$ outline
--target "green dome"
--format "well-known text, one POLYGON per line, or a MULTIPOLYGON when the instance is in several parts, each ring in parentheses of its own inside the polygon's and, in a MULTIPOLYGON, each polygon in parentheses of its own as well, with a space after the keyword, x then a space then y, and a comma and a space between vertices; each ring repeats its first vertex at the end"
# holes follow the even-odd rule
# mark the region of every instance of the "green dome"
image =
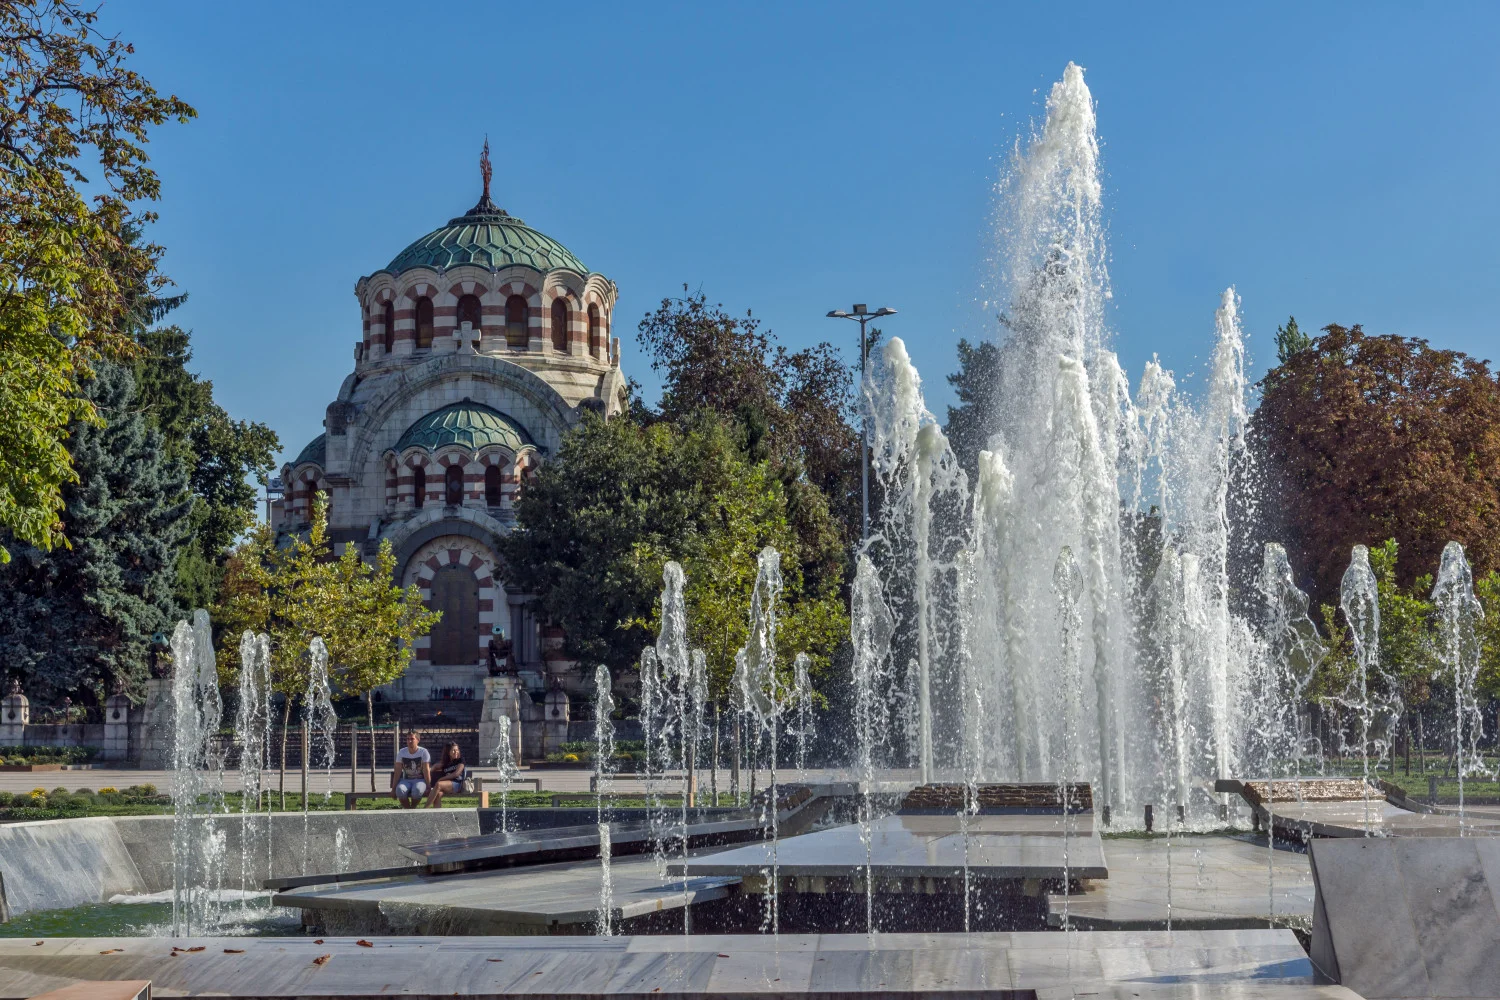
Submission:
POLYGON ((488 406, 466 399, 423 416, 406 430, 393 448, 398 453, 412 446, 422 447, 430 452, 448 445, 457 444, 476 451, 490 445, 501 445, 514 452, 534 443, 525 428, 510 417, 488 406))
POLYGON ((312 463, 322 467, 326 462, 326 434, 320 434, 308 443, 291 463, 294 468, 305 463, 312 463))
POLYGON ((565 247, 494 205, 486 195, 472 210, 414 242, 394 258, 386 270, 396 273, 419 267, 443 269, 471 263, 489 269, 498 269, 515 263, 541 271, 565 269, 588 275, 588 269, 565 247))

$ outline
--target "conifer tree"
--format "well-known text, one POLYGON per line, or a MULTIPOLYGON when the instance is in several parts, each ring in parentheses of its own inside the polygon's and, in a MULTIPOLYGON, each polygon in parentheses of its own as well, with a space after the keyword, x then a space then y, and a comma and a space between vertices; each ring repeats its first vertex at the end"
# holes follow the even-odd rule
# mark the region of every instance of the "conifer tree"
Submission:
POLYGON ((134 380, 127 367, 99 361, 94 376, 84 387, 84 398, 103 423, 78 419, 71 428, 70 453, 79 480, 64 486, 62 519, 69 544, 47 551, 7 538, 15 559, 0 569, 0 662, 23 679, 30 694, 51 701, 69 693, 79 701, 96 703, 113 688, 139 695, 146 676, 148 651, 154 633, 170 633, 172 623, 182 612, 174 598, 176 556, 190 508, 185 472, 163 456, 161 435, 146 425, 137 408, 134 380))

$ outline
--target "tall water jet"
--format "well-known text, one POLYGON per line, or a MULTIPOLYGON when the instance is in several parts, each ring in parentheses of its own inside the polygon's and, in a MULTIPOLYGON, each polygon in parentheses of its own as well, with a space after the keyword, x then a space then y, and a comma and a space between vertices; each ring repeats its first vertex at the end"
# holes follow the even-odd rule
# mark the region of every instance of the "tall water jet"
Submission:
POLYGON ((1453 686, 1455 763, 1457 772, 1459 829, 1462 837, 1465 811, 1465 777, 1483 766, 1479 740, 1482 734, 1483 720, 1476 694, 1481 652, 1478 626, 1485 613, 1474 592, 1472 572, 1462 546, 1452 540, 1445 545, 1432 597, 1438 611, 1439 627, 1439 656, 1453 686))
POLYGON ((747 644, 744 650, 744 670, 742 674, 742 693, 748 713, 754 721, 757 740, 767 737, 769 748, 769 782, 766 790, 770 832, 770 879, 767 897, 769 926, 773 934, 779 934, 779 880, 778 837, 779 833, 778 770, 779 717, 782 707, 782 694, 777 662, 778 605, 783 588, 779 552, 767 545, 757 556, 757 573, 751 598, 747 644))
POLYGON ((223 793, 223 761, 215 740, 223 711, 208 613, 200 608, 194 612, 192 625, 179 621, 171 640, 174 662, 173 686, 173 873, 172 936, 190 935, 212 928, 218 921, 225 837, 213 818, 221 808, 223 793))
POLYGON ((1359 749, 1364 787, 1364 820, 1367 837, 1371 832, 1370 795, 1369 789, 1370 761, 1372 753, 1378 761, 1384 758, 1387 741, 1381 723, 1393 722, 1399 715, 1399 694, 1385 682, 1380 665, 1380 611, 1377 579, 1370 564, 1368 549, 1363 545, 1354 545, 1350 563, 1341 581, 1341 606, 1348 628, 1353 650, 1353 679, 1339 700, 1355 711, 1359 720, 1360 738, 1359 749))
POLYGON ((263 829, 256 821, 260 816, 262 795, 269 762, 272 687, 269 636, 245 630, 240 641, 240 670, 235 727, 236 741, 240 748, 241 799, 240 808, 241 872, 242 909, 248 906, 249 890, 259 887, 262 871, 269 875, 271 850, 269 815, 265 819, 263 829), (265 867, 260 869, 263 847, 265 867))
POLYGON ((903 623, 911 621, 915 644, 908 657, 901 692, 903 730, 910 760, 918 766, 924 782, 932 780, 936 761, 933 734, 934 663, 946 663, 957 650, 951 627, 960 613, 953 600, 961 539, 945 527, 944 510, 961 511, 967 503, 967 480, 937 422, 923 402, 918 374, 900 338, 892 338, 881 350, 877 375, 866 383, 865 402, 871 425, 872 467, 886 498, 874 535, 864 545, 880 566, 888 599, 897 580, 910 574, 909 609, 900 615, 903 623))
POLYGON ((601 868, 600 891, 596 924, 596 933, 601 936, 613 936, 613 889, 611 863, 612 846, 606 806, 613 774, 613 760, 615 748, 613 714, 615 707, 609 668, 601 662, 595 668, 595 767, 596 821, 600 843, 600 862, 601 868))
MULTIPOLYGON (((1082 679, 1079 657, 1082 622, 1080 606, 1085 587, 1082 572, 1071 549, 1064 546, 1054 567, 1053 584, 1058 606, 1057 619, 1058 641, 1061 654, 1062 673, 1057 679, 1064 691, 1064 701, 1075 702, 1081 699, 1082 679)), ((1078 719, 1077 705, 1070 705, 1070 712, 1065 716, 1057 783, 1061 807, 1063 872, 1062 888, 1063 898, 1062 928, 1065 932, 1071 929, 1069 910, 1070 876, 1069 854, 1073 809, 1075 775, 1078 769, 1078 751, 1076 734, 1066 727, 1068 719, 1078 719)))
POLYGON ((851 589, 851 621, 852 671, 855 694, 855 730, 860 791, 859 824, 861 842, 865 856, 865 878, 866 930, 872 941, 875 930, 873 914, 873 864, 871 827, 874 820, 873 795, 877 755, 882 744, 881 734, 889 723, 889 706, 883 695, 890 681, 889 654, 895 624, 883 596, 878 574, 868 556, 862 553, 857 557, 855 575, 851 589))
POLYGON ((499 774, 501 786, 501 833, 508 833, 509 801, 516 774, 519 769, 512 742, 511 719, 504 714, 497 719, 498 729, 498 741, 494 754, 493 763, 499 774))
POLYGON ((811 659, 805 652, 796 654, 793 666, 793 682, 791 694, 791 706, 795 719, 796 758, 799 775, 805 777, 807 744, 814 734, 812 709, 813 693, 809 673, 811 659))
MULTIPOLYGON (((304 776, 311 765, 324 771, 325 804, 331 792, 331 772, 335 759, 335 744, 337 717, 331 703, 331 692, 328 673, 328 650, 322 638, 314 637, 310 642, 308 654, 309 664, 308 684, 303 700, 301 720, 305 735, 304 746, 308 758, 304 763, 304 776)), ((309 816, 311 793, 310 788, 304 788, 302 805, 303 819, 303 874, 307 873, 310 854, 309 816)))
POLYGON ((1304 742, 1300 714, 1304 692, 1328 649, 1309 613, 1310 597, 1297 586, 1285 549, 1279 543, 1267 543, 1264 548, 1262 566, 1258 581, 1264 609, 1262 631, 1267 667, 1263 694, 1256 701, 1262 712, 1263 754, 1268 771, 1277 759, 1290 759, 1295 775, 1300 777, 1304 742))
MULTIPOLYGON (((657 665, 659 704, 656 721, 656 737, 659 749, 658 758, 664 782, 668 770, 675 765, 682 774, 681 794, 685 805, 689 778, 686 756, 687 701, 691 684, 691 665, 688 641, 685 602, 685 577, 682 567, 676 561, 668 561, 663 568, 663 588, 661 596, 661 623, 655 647, 657 665)), ((665 842, 667 821, 665 811, 653 819, 656 824, 655 851, 659 873, 664 879, 666 872, 665 842)), ((686 865, 686 806, 679 814, 678 832, 686 865)), ((688 919, 686 906, 683 920, 688 919)))

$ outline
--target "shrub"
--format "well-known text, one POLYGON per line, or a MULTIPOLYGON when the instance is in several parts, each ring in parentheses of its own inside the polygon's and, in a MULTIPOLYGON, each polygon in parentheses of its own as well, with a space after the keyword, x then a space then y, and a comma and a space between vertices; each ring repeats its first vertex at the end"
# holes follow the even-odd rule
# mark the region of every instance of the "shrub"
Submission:
POLYGON ((0 808, 5 808, 11 806, 14 796, 9 792, 0 791, 0 808))
POLYGON ((98 790, 98 794, 102 795, 109 794, 119 794, 118 790, 112 786, 106 786, 98 790))

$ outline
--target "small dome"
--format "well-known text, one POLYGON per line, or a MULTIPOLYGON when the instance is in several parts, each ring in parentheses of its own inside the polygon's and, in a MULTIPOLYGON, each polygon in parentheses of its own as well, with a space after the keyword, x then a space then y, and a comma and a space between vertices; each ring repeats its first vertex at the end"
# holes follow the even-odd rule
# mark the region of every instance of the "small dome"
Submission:
POLYGON ((423 448, 430 452, 448 445, 457 444, 476 451, 490 445, 500 445, 515 453, 525 446, 534 446, 534 442, 525 428, 512 418, 488 406, 466 399, 430 413, 418 419, 405 431, 394 447, 397 453, 414 446, 423 448))
POLYGON ((291 464, 294 468, 305 463, 311 463, 321 467, 326 464, 326 434, 319 434, 303 448, 291 464))
POLYGON ((486 194, 472 210, 412 243, 392 260, 385 270, 397 274, 419 266, 440 270, 470 263, 493 270, 517 263, 544 272, 556 269, 567 269, 586 275, 589 270, 565 247, 494 205, 486 194))

